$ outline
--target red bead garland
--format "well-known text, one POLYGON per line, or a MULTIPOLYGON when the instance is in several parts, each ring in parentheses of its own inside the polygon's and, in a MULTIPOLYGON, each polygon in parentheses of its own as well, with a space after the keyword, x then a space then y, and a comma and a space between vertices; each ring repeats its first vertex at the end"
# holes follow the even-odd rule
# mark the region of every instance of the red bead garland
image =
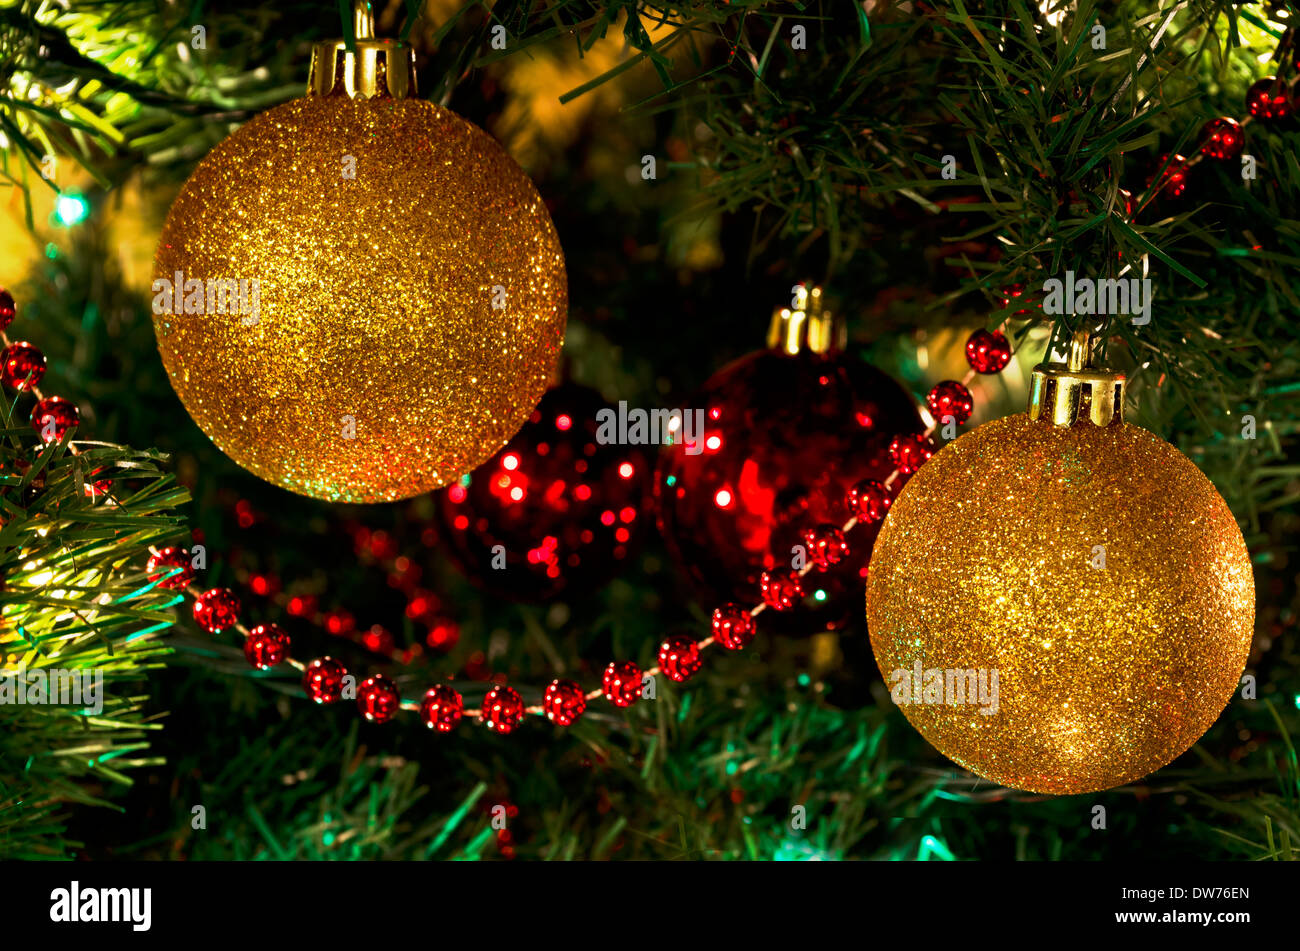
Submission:
POLYGON ((542 706, 547 718, 559 726, 571 726, 582 714, 586 708, 586 698, 580 686, 575 681, 556 679, 545 690, 542 706))
POLYGON ((224 588, 215 588, 203 593, 196 598, 193 608, 194 618, 202 628, 210 633, 217 633, 236 624, 240 608, 240 601, 232 590, 224 588))
POLYGON ((370 722, 380 724, 385 723, 392 719, 400 707, 400 696, 395 684, 387 677, 380 675, 374 675, 362 682, 357 689, 357 704, 364 718, 370 722))
POLYGON ((1164 169, 1160 176, 1159 189, 1165 197, 1173 199, 1181 198, 1186 192, 1188 185, 1189 168, 1187 159, 1179 153, 1172 156, 1163 156, 1158 166, 1164 169))
POLYGON ((79 423, 79 412, 74 404, 55 395, 42 400, 35 404, 30 419, 32 427, 39 433, 45 443, 59 442, 70 429, 79 423))
POLYGON ((737 603, 727 603, 715 609, 711 619, 712 634, 716 641, 729 650, 741 650, 751 643, 756 633, 755 619, 748 609, 737 603))
POLYGON ((927 395, 927 402, 936 420, 943 422, 949 415, 959 424, 965 423, 970 417, 973 411, 973 398, 968 388, 959 382, 947 379, 935 385, 927 395))
POLYGON ((450 733, 461 720, 464 710, 463 699, 457 690, 441 685, 435 685, 427 690, 421 703, 419 712, 422 720, 428 728, 440 733, 450 733))
POLYGON ((196 575, 192 565, 190 552, 185 547, 169 546, 154 553, 147 561, 150 581, 157 582, 159 587, 169 590, 184 589, 195 580, 196 575), (169 577, 170 572, 157 571, 158 568, 181 569, 169 577))
POLYGON ((803 534, 803 541, 811 561, 820 571, 828 570, 848 556, 850 550, 842 530, 837 526, 830 524, 823 524, 806 530, 803 534))
POLYGON ((309 698, 319 704, 334 703, 342 697, 344 679, 348 674, 346 667, 338 660, 328 656, 311 661, 304 670, 303 686, 309 698))
POLYGON ((12 322, 16 314, 16 303, 11 293, 6 288, 0 288, 0 331, 6 329, 12 322))
POLYGON ((481 715, 484 723, 488 728, 503 735, 511 733, 518 725, 524 713, 525 708, 522 698, 518 692, 509 686, 497 685, 488 691, 484 699, 481 715))
POLYGON ((665 675, 674 682, 681 683, 693 676, 701 669, 703 663, 699 644, 694 638, 681 634, 668 636, 660 646, 658 653, 658 662, 665 675))
POLYGON ((966 343, 967 364, 978 373, 987 375, 998 373, 1007 366, 1011 357, 1011 348, 1008 340, 1001 330, 988 331, 981 329, 972 333, 966 343))
POLYGON ((274 624, 262 624, 253 629, 245 639, 244 654, 248 663, 256 669, 265 670, 275 666, 282 662, 287 655, 290 644, 290 637, 282 628, 274 624))
POLYGON ((1238 159, 1244 151, 1245 141, 1244 133, 1239 123, 1234 119, 1227 117, 1221 117, 1210 120, 1203 125, 1200 135, 1202 140, 1200 150, 1203 155, 1219 161, 1228 161, 1238 159))
POLYGON ((628 707, 640 698, 642 673, 638 665, 630 661, 614 661, 607 666, 602 677, 602 690, 606 699, 618 707, 628 707))
POLYGON ((46 371, 46 360, 42 352, 32 344, 20 341, 10 344, 0 355, 0 378, 6 386, 21 391, 29 391, 39 385, 46 371))
POLYGON ((804 594, 801 578, 797 572, 784 570, 763 571, 760 580, 760 586, 763 602, 773 609, 779 611, 789 610, 803 598, 804 594))
POLYGON ((1265 77, 1251 85, 1246 94, 1246 107, 1252 117, 1263 122, 1272 122, 1287 118, 1293 113, 1293 106, 1291 93, 1286 82, 1279 81, 1276 77, 1265 77))
POLYGON ((934 446, 929 437, 923 434, 910 434, 908 435, 895 437, 890 446, 891 459, 899 472, 910 475, 915 472, 934 455, 934 446))
POLYGON ((883 483, 873 480, 863 480, 852 486, 847 495, 846 502, 852 516, 865 523, 870 524, 884 520, 893 500, 890 490, 883 483))

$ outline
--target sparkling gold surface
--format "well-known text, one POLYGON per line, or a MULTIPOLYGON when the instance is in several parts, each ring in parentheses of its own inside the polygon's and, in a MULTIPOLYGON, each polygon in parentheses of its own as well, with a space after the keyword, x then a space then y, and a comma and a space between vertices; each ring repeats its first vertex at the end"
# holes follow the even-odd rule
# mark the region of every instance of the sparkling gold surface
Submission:
POLYGON ((173 385, 194 420, 230 458, 263 478, 301 494, 335 501, 366 502, 402 499, 447 484, 486 460, 521 427, 545 391, 562 344, 566 318, 566 282, 560 242, 543 202, 526 175, 488 134, 449 111, 422 100, 356 100, 301 98, 258 116, 213 150, 182 189, 166 220, 155 262, 156 278, 260 280, 259 321, 231 314, 155 314, 154 322, 160 353, 173 385), (355 178, 344 177, 345 155, 356 158, 355 178), (344 436, 353 417, 356 439, 344 436))
POLYGON ((908 719, 941 753, 983 777, 1024 790, 1060 794, 1096 791, 1139 779, 1186 751, 1214 722, 1237 687, 1253 634, 1254 592, 1251 566, 1243 538, 1227 505, 1195 465, 1171 445, 1134 425, 1056 427, 1021 414, 984 425, 941 450, 906 484, 889 512, 873 551, 867 589, 867 618, 874 654, 889 686, 892 671, 922 669, 998 670, 998 713, 985 716, 979 704, 913 703, 901 706, 908 719), (1105 547, 1105 568, 1095 568, 1098 544, 1105 547))

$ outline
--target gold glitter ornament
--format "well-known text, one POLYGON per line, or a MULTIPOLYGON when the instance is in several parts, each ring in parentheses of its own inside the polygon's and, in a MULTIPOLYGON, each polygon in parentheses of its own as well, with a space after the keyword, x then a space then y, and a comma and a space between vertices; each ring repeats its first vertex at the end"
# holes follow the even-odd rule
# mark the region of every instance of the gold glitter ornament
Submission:
POLYGON ((338 42, 318 47, 313 57, 310 94, 255 117, 212 151, 185 184, 168 215, 155 258, 154 323, 160 354, 176 392, 196 423, 238 464, 269 481, 306 496, 345 502, 395 501, 447 485, 486 460, 520 430, 549 384, 563 341, 567 309, 564 261, 558 237, 541 197, 523 171, 489 135, 449 110, 414 97, 413 53, 398 43, 372 39, 368 14, 359 18, 355 54, 338 42))
POLYGON ((1102 790, 1140 779, 1183 753, 1213 724, 1237 687, 1253 636, 1254 590, 1250 559, 1235 518, 1207 478, 1177 448, 1122 419, 1124 377, 1090 366, 1085 334, 1073 344, 1070 363, 1035 368, 1030 412, 985 424, 942 449, 911 478, 892 505, 873 550, 867 586, 867 621, 876 661, 908 720, 943 754, 976 774, 1004 785, 1040 793, 1071 794, 1102 790))

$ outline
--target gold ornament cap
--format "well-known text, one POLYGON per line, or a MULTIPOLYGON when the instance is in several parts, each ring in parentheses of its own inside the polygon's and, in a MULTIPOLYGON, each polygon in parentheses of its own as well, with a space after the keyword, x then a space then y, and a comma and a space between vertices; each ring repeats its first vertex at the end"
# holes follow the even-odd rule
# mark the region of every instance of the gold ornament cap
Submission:
POLYGON ((354 4, 355 49, 349 52, 345 39, 317 43, 313 48, 307 94, 311 96, 361 98, 413 98, 416 94, 415 50, 399 41, 375 38, 375 25, 370 3, 358 0, 354 4))
POLYGON ((794 289, 793 306, 774 309, 768 333, 767 346, 793 356, 803 351, 821 354, 844 349, 847 342, 847 328, 840 318, 825 308, 822 288, 809 284, 799 284, 794 289))
POLYGON ((1053 425, 1067 427, 1082 419, 1098 426, 1118 425, 1123 423, 1126 380, 1123 374, 1110 368, 1095 366, 1093 355, 1095 338, 1086 331, 1080 330, 1074 333, 1070 346, 1067 363, 1042 363, 1032 370, 1029 409, 1030 420, 1043 420, 1053 425))

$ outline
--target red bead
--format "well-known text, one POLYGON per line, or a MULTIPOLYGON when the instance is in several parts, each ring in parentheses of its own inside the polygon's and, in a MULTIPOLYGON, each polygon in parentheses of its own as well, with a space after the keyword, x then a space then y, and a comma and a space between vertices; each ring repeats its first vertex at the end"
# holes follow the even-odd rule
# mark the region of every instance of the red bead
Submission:
POLYGON ((1000 372, 1009 363, 1011 356, 1011 347, 1006 337, 1000 330, 990 331, 980 329, 971 334, 966 344, 966 354, 969 365, 977 372, 983 374, 994 374, 1000 372))
POLYGON ((374 675, 362 682, 357 689, 357 705, 366 721, 379 724, 388 722, 395 716, 400 707, 399 693, 394 683, 387 677, 380 675, 374 675))
POLYGON ((12 322, 16 314, 16 306, 14 298, 7 289, 0 288, 0 330, 6 329, 12 322))
POLYGON ((30 390, 41 382, 46 369, 46 361, 42 352, 32 344, 25 342, 15 342, 6 348, 0 355, 0 378, 8 387, 24 391, 30 390))
POLYGON ((1248 90, 1246 96, 1246 106, 1251 116, 1262 121, 1273 121, 1283 119, 1291 115, 1293 110, 1291 98, 1287 83, 1279 80, 1275 77, 1266 77, 1254 83, 1248 90))
POLYGON ((960 382, 949 380, 936 384, 927 395, 927 402, 935 418, 942 423, 945 417, 951 416, 959 424, 965 423, 970 417, 973 411, 973 401, 970 391, 960 382))
POLYGON ((484 723, 489 729, 502 734, 509 734, 517 727, 524 713, 524 703, 519 693, 511 687, 498 685, 488 691, 484 699, 481 714, 484 723))
POLYGON ((1188 185, 1188 170, 1186 158, 1178 153, 1172 156, 1162 156, 1158 167, 1164 169, 1161 174, 1159 187, 1163 195, 1168 198, 1175 199, 1182 197, 1186 192, 1188 185))
MULTIPOLYGON (((1002 289, 1002 300, 1004 309, 1017 304, 1024 304, 1035 303, 1034 299, 1026 296, 1026 287, 1022 284, 1014 284, 1002 289)), ((1031 313, 1033 307, 1025 306, 1015 311, 1014 316, 1020 316, 1031 313)))
POLYGON ((557 679, 546 687, 543 699, 543 708, 548 719, 560 726, 571 726, 586 709, 586 698, 580 686, 574 681, 557 679))
POLYGON ((703 663, 698 643, 694 638, 679 634, 667 637, 660 646, 658 654, 659 666, 670 680, 680 683, 686 681, 701 669, 703 663))
POLYGON ((79 423, 79 415, 76 405, 55 395, 38 402, 34 407, 30 418, 32 427, 39 433, 46 444, 61 441, 68 430, 79 423))
POLYGON ((195 572, 192 566, 190 552, 184 547, 166 547, 150 557, 147 563, 147 568, 151 573, 149 577, 150 582, 158 582, 159 587, 170 590, 186 588, 195 578, 195 572), (171 569, 182 569, 177 573, 167 578, 168 572, 155 572, 159 567, 171 569))
POLYGON ((348 674, 346 667, 339 661, 329 656, 311 661, 304 672, 303 686, 309 698, 319 704, 335 703, 342 696, 344 679, 348 674))
POLYGON ((873 480, 862 480, 852 486, 847 495, 847 503, 851 514, 861 522, 872 524, 883 520, 892 504, 893 497, 890 491, 883 483, 873 480))
POLYGON ((628 707, 640 697, 642 673, 638 665, 630 661, 610 662, 603 674, 602 685, 605 698, 618 707, 628 707))
POLYGON ((729 650, 740 650, 751 644, 756 632, 756 623, 753 615, 742 605, 734 603, 727 603, 715 609, 712 616, 712 632, 715 640, 729 650))
POLYGON ((1239 157, 1244 149, 1244 134, 1239 123, 1232 118, 1222 117, 1210 120, 1203 125, 1200 135, 1201 141, 1200 151, 1208 157, 1217 160, 1233 160, 1239 157))
POLYGON ((237 624, 240 607, 240 601, 233 591, 225 588, 214 588, 198 596, 194 601, 193 614, 198 624, 210 633, 216 633, 237 624))
POLYGON ((849 555, 850 550, 843 533, 838 527, 830 524, 824 524, 805 530, 803 540, 813 564, 821 571, 825 571, 837 564, 849 555))
POLYGON ((257 669, 264 670, 275 666, 282 662, 287 655, 290 644, 290 638, 284 630, 275 624, 264 624, 258 626, 251 631, 244 644, 244 655, 249 664, 257 669))
POLYGON ((801 579, 797 572, 782 570, 777 572, 763 571, 760 581, 761 592, 764 603, 775 610, 780 611, 789 610, 804 597, 801 579))
POLYGON ((896 467, 902 474, 909 475, 915 472, 933 456, 934 448, 929 438, 922 434, 909 434, 895 437, 889 448, 891 459, 896 467))
POLYGON ((464 708, 463 699, 457 690, 443 685, 437 685, 428 689, 421 703, 420 716, 428 728, 440 733, 450 733, 462 718, 464 708))

